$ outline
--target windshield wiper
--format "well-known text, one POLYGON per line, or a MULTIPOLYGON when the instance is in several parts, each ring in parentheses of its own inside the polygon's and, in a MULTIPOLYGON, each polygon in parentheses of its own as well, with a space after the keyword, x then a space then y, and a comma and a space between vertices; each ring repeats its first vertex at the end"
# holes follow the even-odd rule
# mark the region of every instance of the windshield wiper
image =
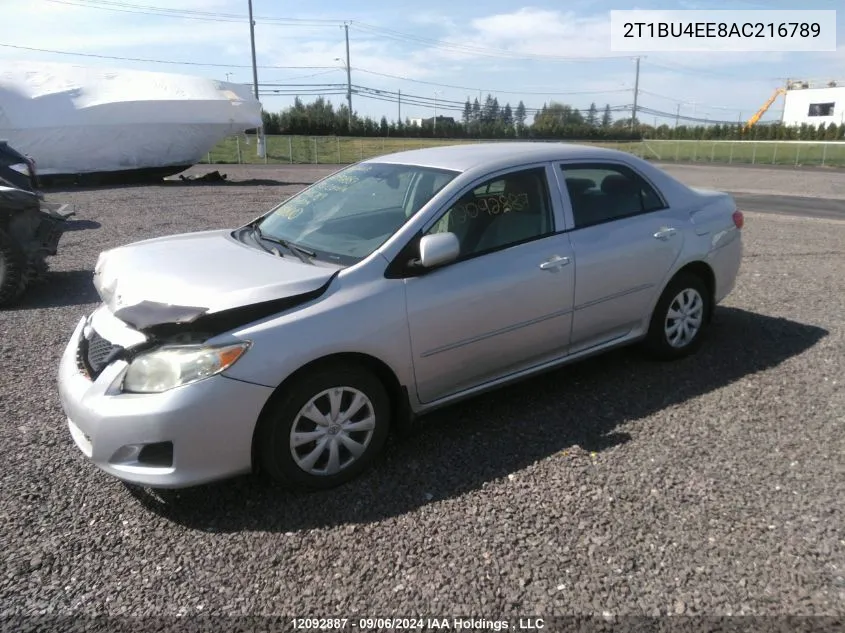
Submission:
POLYGON ((266 235, 263 233, 258 225, 254 225, 253 229, 258 238, 281 246, 297 255, 304 263, 311 263, 310 259, 315 257, 316 253, 306 249, 291 242, 271 236, 266 235))

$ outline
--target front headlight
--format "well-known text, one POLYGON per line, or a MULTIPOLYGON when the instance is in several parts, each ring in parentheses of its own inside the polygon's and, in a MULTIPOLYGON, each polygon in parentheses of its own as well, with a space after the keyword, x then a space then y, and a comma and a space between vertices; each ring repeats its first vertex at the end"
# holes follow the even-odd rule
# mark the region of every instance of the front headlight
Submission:
POLYGON ((195 382, 219 373, 231 366, 243 355, 250 345, 247 341, 241 343, 215 346, 199 345, 182 345, 164 346, 153 351, 139 355, 131 361, 123 379, 122 391, 133 393, 159 393, 180 386, 195 382))

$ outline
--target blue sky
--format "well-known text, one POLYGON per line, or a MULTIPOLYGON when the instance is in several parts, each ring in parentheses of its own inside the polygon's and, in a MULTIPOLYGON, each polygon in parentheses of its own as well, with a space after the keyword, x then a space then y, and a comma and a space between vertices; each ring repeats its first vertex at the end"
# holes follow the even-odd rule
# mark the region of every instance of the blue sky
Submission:
MULTIPOLYGON (((443 110, 444 103, 493 93, 501 103, 523 100, 529 108, 554 100, 585 108, 592 102, 620 106, 632 103, 635 65, 629 55, 610 51, 609 30, 610 9, 837 9, 838 0, 807 0, 797 2, 640 1, 635 4, 608 1, 490 0, 480 3, 434 0, 404 4, 382 0, 311 0, 304 2, 254 0, 259 83, 281 84, 344 84, 347 77, 341 60, 346 57, 342 21, 352 21, 349 30, 353 84, 407 95, 401 118, 433 115, 432 106, 407 103, 411 95, 441 102, 440 114, 461 114, 443 110)), ((252 82, 248 22, 227 16, 247 15, 247 0, 5 0, 0 44, 113 57, 142 58, 234 66, 224 67, 157 63, 65 55, 0 46, 4 65, 20 59, 189 73, 238 82, 252 82), (143 9, 147 6, 171 9, 172 13, 143 9)), ((655 110, 715 120, 746 120, 787 78, 823 81, 845 78, 845 11, 837 14, 837 51, 824 53, 644 53, 641 64, 639 104, 655 110)), ((363 115, 397 117, 398 104, 353 95, 353 108, 363 115)), ((261 97, 266 110, 277 111, 290 104, 292 96, 261 97)), ((772 108, 767 118, 779 117, 781 101, 772 108)), ((326 97, 340 104, 343 95, 326 97)))

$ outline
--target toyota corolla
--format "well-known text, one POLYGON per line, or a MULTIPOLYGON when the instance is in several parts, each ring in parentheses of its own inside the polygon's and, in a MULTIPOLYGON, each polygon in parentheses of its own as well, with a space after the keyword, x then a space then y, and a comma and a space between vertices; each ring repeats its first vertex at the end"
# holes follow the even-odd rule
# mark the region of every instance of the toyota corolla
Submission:
POLYGON ((728 193, 691 189, 651 163, 615 150, 556 143, 495 143, 432 148, 386 155, 341 169, 240 227, 149 239, 101 253, 93 277, 103 304, 77 324, 60 362, 59 388, 70 434, 80 449, 97 467, 123 480, 152 488, 178 488, 257 471, 293 486, 315 489, 336 486, 364 472, 384 447, 387 436, 427 411, 622 345, 638 344, 657 358, 670 360, 693 354, 703 342, 715 306, 732 291, 741 261, 743 216, 728 193))

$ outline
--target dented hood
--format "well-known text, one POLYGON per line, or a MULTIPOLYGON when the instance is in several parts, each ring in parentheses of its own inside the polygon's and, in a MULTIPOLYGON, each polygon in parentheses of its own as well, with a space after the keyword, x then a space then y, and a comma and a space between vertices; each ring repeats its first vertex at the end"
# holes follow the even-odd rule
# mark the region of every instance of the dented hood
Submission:
POLYGON ((236 308, 289 298, 312 292, 325 285, 338 268, 305 263, 292 256, 280 257, 236 240, 229 229, 176 235, 137 242, 102 253, 94 271, 94 284, 102 300, 116 317, 139 329, 163 324, 191 322, 200 317, 236 308))

